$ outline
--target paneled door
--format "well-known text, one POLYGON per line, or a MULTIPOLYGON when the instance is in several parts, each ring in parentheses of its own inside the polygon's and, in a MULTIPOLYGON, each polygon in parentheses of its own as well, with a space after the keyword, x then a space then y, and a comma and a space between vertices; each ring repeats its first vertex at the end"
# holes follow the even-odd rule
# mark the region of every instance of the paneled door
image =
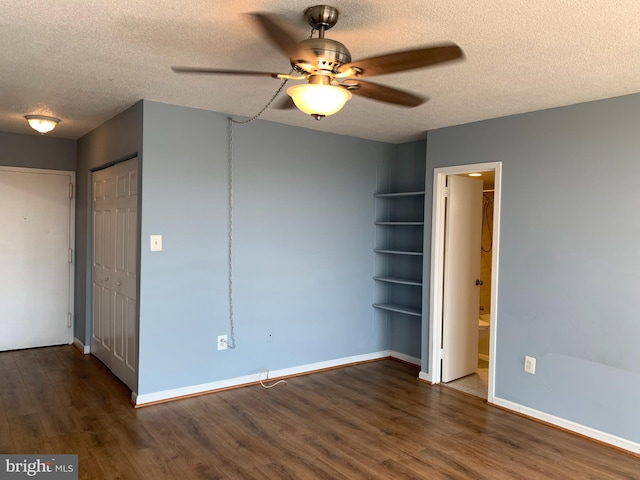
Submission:
POLYGON ((19 168, 0 167, 0 351, 71 343, 73 339, 72 316, 74 208, 73 189, 76 175, 72 172, 19 168))
POLYGON ((134 392, 137 386, 137 343, 138 331, 137 291, 138 225, 138 160, 135 158, 92 173, 93 216, 92 223, 92 331, 91 352, 134 392))
POLYGON ((482 180, 454 175, 450 175, 447 180, 448 194, 446 209, 444 277, 443 316, 443 347, 442 382, 448 382, 473 373, 477 370, 478 356, 479 283, 480 276, 482 221, 482 180))

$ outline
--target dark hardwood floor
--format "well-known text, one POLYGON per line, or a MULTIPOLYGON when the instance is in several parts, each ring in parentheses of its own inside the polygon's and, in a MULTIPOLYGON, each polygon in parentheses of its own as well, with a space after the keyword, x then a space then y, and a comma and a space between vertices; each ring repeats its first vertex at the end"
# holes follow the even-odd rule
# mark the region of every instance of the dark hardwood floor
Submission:
POLYGON ((288 379, 288 384, 267 390, 258 385, 137 409, 129 404, 129 391, 95 358, 82 355, 70 346, 0 353, 0 453, 75 453, 79 455, 79 478, 86 479, 330 479, 581 479, 640 478, 640 460, 636 457, 486 405, 482 400, 443 387, 431 386, 416 380, 418 369, 389 359, 288 379))

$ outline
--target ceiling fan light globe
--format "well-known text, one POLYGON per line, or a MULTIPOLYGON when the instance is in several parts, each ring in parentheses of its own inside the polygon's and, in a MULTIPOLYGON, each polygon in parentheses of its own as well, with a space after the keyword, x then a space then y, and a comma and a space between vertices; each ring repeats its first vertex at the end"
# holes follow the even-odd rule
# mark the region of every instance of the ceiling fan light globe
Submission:
POLYGON ((300 84, 288 88, 287 93, 292 99, 298 109, 309 115, 316 116, 316 115, 325 116, 331 115, 339 111, 347 101, 351 99, 352 95, 347 89, 338 86, 311 84, 300 84))

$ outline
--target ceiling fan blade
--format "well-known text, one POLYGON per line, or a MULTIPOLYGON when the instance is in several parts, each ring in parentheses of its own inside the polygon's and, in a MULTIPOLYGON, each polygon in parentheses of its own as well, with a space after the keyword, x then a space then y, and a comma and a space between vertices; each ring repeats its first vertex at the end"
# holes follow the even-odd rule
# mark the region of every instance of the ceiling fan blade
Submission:
POLYGON ((405 91, 390 87, 374 83, 357 80, 358 81, 348 81, 342 84, 347 86, 356 84, 359 88, 350 89, 351 93, 369 98, 374 100, 397 105, 409 107, 416 107, 427 101, 427 99, 405 91))
POLYGON ((253 76, 259 76, 275 78, 280 78, 288 76, 287 74, 283 74, 268 72, 254 71, 225 69, 203 68, 183 67, 171 67, 172 70, 177 73, 198 74, 234 75, 253 76))
POLYGON ((359 72, 357 76, 362 77, 392 73, 425 67, 445 62, 463 58, 464 55, 460 47, 454 44, 443 45, 402 51, 355 61, 343 65, 339 68, 339 72, 344 72, 350 69, 355 69, 359 72))
POLYGON ((310 63, 315 64, 315 59, 304 50, 299 48, 299 42, 293 34, 279 21, 277 16, 265 13, 254 12, 249 14, 255 19, 270 42, 284 53, 295 63, 310 63))

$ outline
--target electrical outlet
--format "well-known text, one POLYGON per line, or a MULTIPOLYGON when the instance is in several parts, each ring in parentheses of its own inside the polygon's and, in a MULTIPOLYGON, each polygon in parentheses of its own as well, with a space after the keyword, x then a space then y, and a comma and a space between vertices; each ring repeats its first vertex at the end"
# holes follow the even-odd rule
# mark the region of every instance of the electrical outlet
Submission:
POLYGON ((226 350, 228 347, 227 339, 227 335, 220 335, 219 337, 218 335, 218 340, 217 344, 218 346, 218 350, 226 350))
POLYGON ((526 356, 525 355, 524 364, 524 371, 527 373, 531 374, 535 374, 536 363, 536 359, 534 357, 526 356))
POLYGON ((266 334, 267 342, 272 342, 273 340, 273 331, 272 329, 268 329, 266 334))

